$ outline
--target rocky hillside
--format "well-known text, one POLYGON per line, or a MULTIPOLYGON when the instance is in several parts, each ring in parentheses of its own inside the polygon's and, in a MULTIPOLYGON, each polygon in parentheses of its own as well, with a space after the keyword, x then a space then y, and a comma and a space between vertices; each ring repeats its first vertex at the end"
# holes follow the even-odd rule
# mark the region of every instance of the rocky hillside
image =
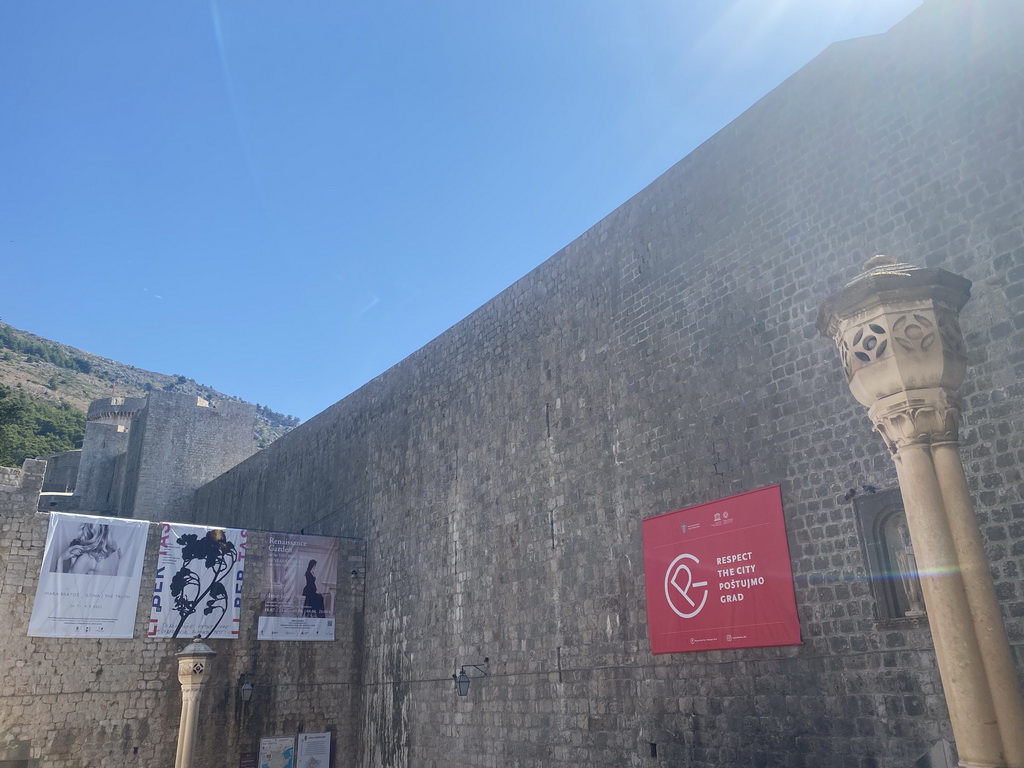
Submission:
MULTIPOLYGON (((241 400, 215 390, 183 375, 170 375, 144 370, 64 345, 14 328, 0 321, 0 384, 19 390, 35 399, 56 403, 64 402, 85 413, 91 400, 113 396, 142 396, 154 389, 193 394, 212 401, 241 400)), ((266 406, 258 405, 254 438, 262 448, 300 423, 297 418, 277 413, 266 406)))

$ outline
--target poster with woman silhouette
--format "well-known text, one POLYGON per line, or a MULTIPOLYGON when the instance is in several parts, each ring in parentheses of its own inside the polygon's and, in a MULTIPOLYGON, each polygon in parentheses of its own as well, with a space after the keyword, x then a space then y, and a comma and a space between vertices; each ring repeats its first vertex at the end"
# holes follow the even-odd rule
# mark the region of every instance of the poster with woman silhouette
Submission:
POLYGON ((334 538, 270 532, 267 536, 265 583, 261 593, 261 606, 258 624, 258 640, 330 641, 335 639, 335 604, 337 595, 339 540, 334 538))
POLYGON ((247 541, 247 530, 166 523, 162 523, 148 637, 214 638, 237 638, 247 541))
POLYGON ((148 522, 54 512, 50 516, 49 526, 39 581, 28 633, 31 637, 90 637, 133 638, 148 522))

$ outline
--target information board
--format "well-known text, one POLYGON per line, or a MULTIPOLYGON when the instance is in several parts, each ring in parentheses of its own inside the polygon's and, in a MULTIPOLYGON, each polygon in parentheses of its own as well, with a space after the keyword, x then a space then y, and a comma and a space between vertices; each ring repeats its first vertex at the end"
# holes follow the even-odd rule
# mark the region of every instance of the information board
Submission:
POLYGON ((260 742, 259 759, 259 768, 294 768, 295 737, 263 737, 260 742))
POLYGON ((800 644, 800 631, 779 485, 777 485, 643 520, 642 527, 650 646, 654 654, 800 644))
POLYGON ((296 763, 296 768, 330 768, 331 732, 322 733, 303 733, 298 736, 298 743, 296 763))

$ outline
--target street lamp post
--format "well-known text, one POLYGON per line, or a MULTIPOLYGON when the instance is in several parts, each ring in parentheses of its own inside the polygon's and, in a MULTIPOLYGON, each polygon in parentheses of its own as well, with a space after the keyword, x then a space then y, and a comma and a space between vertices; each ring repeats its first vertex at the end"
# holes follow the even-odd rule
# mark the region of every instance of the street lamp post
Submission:
POLYGON ((191 768, 200 700, 203 686, 209 676, 210 663, 216 654, 209 646, 202 642, 200 637, 196 637, 190 644, 176 654, 178 661, 178 677, 182 691, 182 705, 175 763, 175 768, 191 768))
POLYGON ((970 296, 971 281, 940 269, 920 269, 881 255, 866 262, 865 272, 821 305, 817 329, 837 344, 851 392, 867 410, 877 432, 882 436, 895 464, 947 704, 962 768, 1024 768, 1024 709, 1006 633, 957 444, 962 402, 957 392, 966 375, 967 348, 959 324, 959 312, 970 296))

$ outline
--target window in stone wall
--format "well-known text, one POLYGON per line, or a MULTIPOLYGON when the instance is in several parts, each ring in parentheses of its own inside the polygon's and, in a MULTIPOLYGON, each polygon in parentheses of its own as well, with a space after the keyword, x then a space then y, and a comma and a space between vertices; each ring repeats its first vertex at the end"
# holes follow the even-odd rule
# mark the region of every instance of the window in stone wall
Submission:
POLYGON ((871 494, 858 496, 853 500, 861 532, 879 621, 919 620, 926 615, 917 566, 899 490, 887 490, 871 494))

